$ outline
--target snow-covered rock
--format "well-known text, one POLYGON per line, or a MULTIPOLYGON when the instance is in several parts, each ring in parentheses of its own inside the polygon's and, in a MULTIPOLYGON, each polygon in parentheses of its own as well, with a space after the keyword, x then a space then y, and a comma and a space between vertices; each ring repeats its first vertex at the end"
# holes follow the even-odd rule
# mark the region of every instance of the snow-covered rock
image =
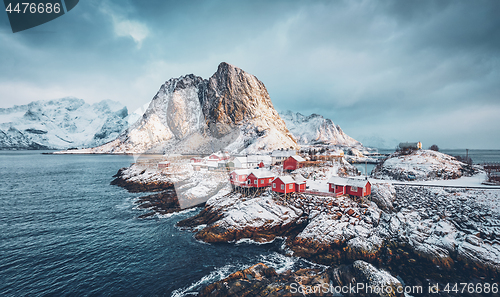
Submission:
POLYGON ((410 176, 414 176, 416 180, 449 179, 455 179, 464 176, 470 176, 476 172, 472 166, 461 162, 450 156, 442 153, 430 150, 416 150, 409 154, 405 154, 397 152, 393 154, 380 165, 374 169, 373 174, 376 178, 402 180, 411 180, 410 176))
POLYGON ((219 171, 194 171, 192 166, 187 158, 180 158, 176 160, 172 160, 168 168, 158 169, 157 164, 163 159, 149 158, 140 158, 138 162, 126 168, 120 169, 111 184, 121 186, 132 192, 151 192, 162 191, 170 188, 175 190, 180 209, 185 209, 205 202, 211 197, 214 199, 221 195, 227 194, 230 190, 228 173, 219 171))
POLYGON ((393 234, 397 234, 399 240, 409 242, 421 257, 425 257, 442 267, 451 266, 457 261, 464 262, 471 266, 481 267, 481 269, 489 269, 498 273, 500 269, 500 213, 498 208, 491 208, 490 203, 500 204, 500 190, 473 190, 432 187, 417 187, 395 186, 396 196, 394 203, 397 214, 394 218, 397 228, 389 228, 393 234))
POLYGON ((303 212, 299 208, 276 201, 270 192, 266 192, 260 196, 250 199, 239 193, 229 193, 222 191, 218 194, 207 200, 205 209, 198 215, 190 219, 180 222, 178 226, 185 227, 195 227, 201 225, 205 227, 197 232, 196 238, 208 242, 222 242, 237 241, 243 239, 249 239, 259 242, 268 242, 273 240, 279 236, 285 236, 301 225, 304 221, 302 217, 303 212))
POLYGON ((128 126, 127 118, 128 114, 127 108, 119 103, 107 100, 90 105, 81 99, 71 98, 64 98, 59 100, 43 101, 35 101, 28 104, 9 108, 0 108, 0 149, 63 149, 101 145, 114 139, 128 126))
POLYGON ((339 125, 335 125, 332 120, 323 118, 323 116, 316 114, 305 116, 300 113, 296 113, 288 110, 279 114, 285 122, 288 128, 299 144, 309 145, 320 144, 326 144, 344 146, 361 146, 360 142, 354 139, 343 132, 339 125))
POLYGON ((500 243, 497 234, 500 234, 500 214, 497 209, 489 206, 500 203, 500 190, 471 190, 451 188, 398 186, 394 187, 388 184, 381 184, 371 189, 376 196, 394 209, 390 212, 381 211, 375 203, 359 203, 345 197, 340 197, 334 200, 328 198, 311 195, 302 195, 300 199, 290 200, 291 204, 300 209, 308 216, 309 222, 305 227, 289 244, 295 255, 305 257, 323 264, 331 264, 341 261, 362 259, 371 262, 384 258, 390 262, 403 260, 412 263, 417 261, 438 269, 454 269, 465 264, 487 274, 497 275, 500 271, 500 243))
POLYGON ((357 277, 356 281, 365 283, 367 288, 366 288, 361 292, 366 293, 370 293, 366 295, 374 296, 389 297, 403 295, 401 294, 403 286, 399 280, 386 271, 378 269, 371 264, 360 260, 358 260, 353 262, 353 267, 357 277))
POLYGON ((393 210, 392 202, 396 199, 396 192, 394 188, 391 184, 387 183, 373 183, 372 186, 372 191, 371 200, 375 202, 379 208, 387 212, 389 212, 393 210))
POLYGON ((172 78, 163 85, 151 102, 143 117, 115 140, 105 145, 81 152, 88 153, 166 153, 209 153, 221 150, 237 153, 253 153, 261 150, 266 151, 282 148, 298 148, 297 144, 273 106, 264 84, 255 77, 232 65, 221 62, 216 73, 207 80, 191 74, 177 78, 172 78))

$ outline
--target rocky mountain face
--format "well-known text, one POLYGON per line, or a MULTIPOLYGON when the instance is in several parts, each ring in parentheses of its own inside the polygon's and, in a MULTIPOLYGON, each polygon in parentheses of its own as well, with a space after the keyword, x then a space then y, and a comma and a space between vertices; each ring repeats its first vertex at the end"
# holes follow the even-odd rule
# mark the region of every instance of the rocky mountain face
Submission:
POLYGON ((300 113, 296 113, 291 111, 286 111, 280 113, 288 128, 299 144, 307 145, 322 144, 326 144, 344 146, 361 146, 360 142, 354 139, 343 132, 339 125, 335 125, 332 120, 326 119, 322 116, 317 114, 312 114, 308 116, 305 116, 300 113))
POLYGON ((297 143, 274 108, 264 84, 255 77, 236 67, 226 63, 221 63, 216 73, 207 80, 191 74, 177 78, 172 78, 163 85, 155 96, 141 119, 110 143, 85 151, 92 153, 140 153, 145 152, 168 153, 207 153, 220 150, 243 153, 272 150, 279 148, 297 148, 297 143))
POLYGON ((43 101, 34 101, 27 105, 15 106, 11 108, 0 108, 0 149, 65 149, 77 147, 86 147, 100 145, 116 138, 128 125, 128 109, 119 103, 107 100, 92 105, 86 104, 83 99, 69 98, 64 98, 59 100, 43 101))

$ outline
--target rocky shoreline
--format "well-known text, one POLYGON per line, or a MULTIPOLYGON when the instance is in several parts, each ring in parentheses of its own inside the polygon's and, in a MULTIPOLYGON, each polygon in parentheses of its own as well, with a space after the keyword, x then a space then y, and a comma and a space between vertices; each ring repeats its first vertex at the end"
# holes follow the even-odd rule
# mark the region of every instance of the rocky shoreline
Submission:
POLYGON ((124 171, 129 168, 122 168, 113 176, 114 178, 110 184, 122 187, 123 188, 132 193, 151 192, 159 192, 157 193, 141 197, 135 202, 138 206, 139 209, 146 209, 151 211, 138 216, 138 218, 144 218, 151 217, 157 214, 163 215, 181 211, 182 209, 178 200, 173 183, 162 181, 152 181, 146 182, 129 178, 124 175, 124 171))
MULTIPOLYGON (((352 271, 354 263, 366 263, 374 274, 383 273, 399 281, 403 279, 406 285, 423 286, 430 282, 442 284, 453 282, 498 282, 500 267, 500 213, 498 208, 499 190, 487 190, 429 187, 394 186, 387 184, 374 184, 371 200, 355 201, 348 197, 335 198, 300 194, 285 200, 268 190, 259 196, 250 198, 228 189, 221 190, 207 201, 204 208, 197 214, 177 223, 178 228, 193 230, 196 239, 209 243, 225 243, 248 239, 263 243, 285 237, 285 254, 302 258, 330 267, 328 271, 291 271, 278 274, 270 268, 250 268, 250 272, 241 271, 220 282, 210 284, 200 292, 200 296, 253 296, 266 293, 270 296, 299 296, 289 294, 290 282, 307 274, 310 279, 329 279, 331 283, 342 284, 339 279, 357 280, 352 271), (337 281, 333 283, 335 269, 337 281)), ((157 180, 127 176, 121 168, 112 184, 123 187, 132 192, 159 192, 138 199, 139 207, 153 211, 142 215, 139 218, 181 211, 173 185, 163 179, 157 180)))
POLYGON ((222 280, 211 284, 202 289, 199 295, 203 297, 242 296, 340 296, 339 293, 349 296, 372 296, 399 297, 405 294, 397 292, 402 290, 403 284, 396 278, 366 262, 358 260, 348 265, 341 265, 335 268, 322 269, 300 269, 296 271, 289 271, 279 274, 272 268, 260 263, 248 268, 234 273, 222 280))
POLYGON ((493 202, 498 200, 498 191, 446 189, 427 187, 392 186, 387 184, 380 184, 375 187, 372 201, 354 201, 346 197, 339 197, 333 202, 331 198, 309 195, 297 195, 294 199, 282 200, 267 192, 260 197, 248 199, 237 192, 214 197, 207 202, 205 209, 193 217, 179 222, 178 226, 195 228, 195 237, 206 242, 230 242, 245 238, 260 242, 270 241, 277 237, 287 236, 286 247, 290 255, 302 257, 317 263, 335 267, 346 265, 362 260, 404 280, 407 285, 421 286, 430 282, 444 284, 454 282, 498 282, 500 267, 500 245, 499 238, 500 214, 483 202, 489 199, 493 202))
MULTIPOLYGON (((174 184, 171 182, 159 180, 149 181, 139 180, 128 177, 123 173, 130 168, 125 167, 120 169, 119 169, 117 173, 113 175, 114 179, 112 180, 110 184, 119 186, 126 189, 128 191, 133 193, 148 192, 159 192, 175 188, 174 187, 174 184)), ((145 169, 140 173, 145 173, 145 169)))

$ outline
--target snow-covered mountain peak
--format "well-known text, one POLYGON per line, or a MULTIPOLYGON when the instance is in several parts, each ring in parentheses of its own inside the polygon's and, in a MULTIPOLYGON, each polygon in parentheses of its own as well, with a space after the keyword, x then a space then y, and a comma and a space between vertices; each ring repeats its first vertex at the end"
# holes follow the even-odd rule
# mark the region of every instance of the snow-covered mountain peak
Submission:
POLYGON ((326 119, 322 116, 317 114, 312 114, 307 116, 287 110, 287 111, 279 113, 286 123, 287 127, 300 144, 314 144, 321 143, 344 146, 361 146, 360 142, 352 138, 343 132, 340 126, 334 124, 334 122, 330 119, 326 119))
POLYGON ((60 99, 47 101, 35 101, 25 105, 0 109, 0 149, 43 149, 52 148, 59 149, 76 147, 100 145, 115 138, 127 126, 128 109, 119 103, 107 100, 90 105, 81 99, 69 97, 60 99))
POLYGON ((297 144, 273 106, 264 84, 254 76, 232 65, 222 62, 216 72, 207 80, 191 74, 171 79, 162 85, 142 117, 116 140, 109 144, 90 150, 95 153, 158 152, 196 153, 206 153, 222 149, 234 152, 242 153, 281 148, 297 148, 297 144))

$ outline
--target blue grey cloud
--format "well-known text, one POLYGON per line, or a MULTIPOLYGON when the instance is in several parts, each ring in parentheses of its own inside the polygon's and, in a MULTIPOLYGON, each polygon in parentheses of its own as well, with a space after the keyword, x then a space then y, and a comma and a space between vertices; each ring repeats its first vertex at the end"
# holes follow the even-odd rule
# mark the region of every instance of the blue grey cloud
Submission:
POLYGON ((120 101, 133 109, 149 101, 162 83, 170 78, 190 73, 209 78, 221 61, 229 62, 255 75, 265 83, 277 110, 289 109, 307 114, 315 112, 331 118, 353 137, 359 139, 393 139, 405 141, 421 140, 426 147, 436 142, 440 147, 459 148, 500 148, 500 140, 496 136, 500 122, 500 56, 500 2, 494 1, 153 1, 84 0, 67 14, 47 24, 14 34, 10 30, 6 14, 0 14, 0 107, 6 107, 35 100, 74 96, 93 102, 108 99, 120 101))

